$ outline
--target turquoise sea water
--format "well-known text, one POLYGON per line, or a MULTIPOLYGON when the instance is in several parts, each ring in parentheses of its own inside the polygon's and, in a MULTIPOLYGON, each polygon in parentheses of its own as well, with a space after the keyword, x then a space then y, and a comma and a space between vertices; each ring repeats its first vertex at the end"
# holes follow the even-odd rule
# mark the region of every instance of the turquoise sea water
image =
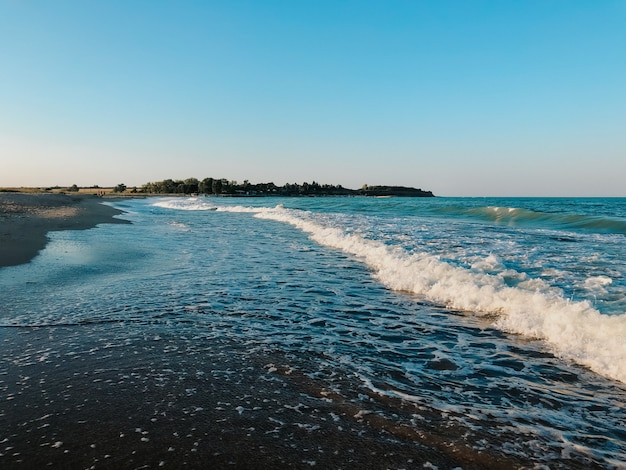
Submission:
MULTIPOLYGON (((307 376, 332 389, 336 374, 350 378, 379 399, 399 399, 411 406, 442 416, 466 430, 468 446, 521 459, 531 465, 626 468, 626 199, 344 198, 180 198, 129 199, 113 203, 133 225, 103 225, 87 232, 52 232, 50 245, 29 265, 0 269, 3 302, 0 325, 5 328, 47 328, 116 325, 120 341, 144 329, 157 338, 179 334, 208 342, 224 338, 261 353, 293 354, 295 363, 306 363, 307 376)), ((25 353, 23 362, 45 360, 45 351, 25 353)), ((363 399, 363 413, 373 412, 363 399)))

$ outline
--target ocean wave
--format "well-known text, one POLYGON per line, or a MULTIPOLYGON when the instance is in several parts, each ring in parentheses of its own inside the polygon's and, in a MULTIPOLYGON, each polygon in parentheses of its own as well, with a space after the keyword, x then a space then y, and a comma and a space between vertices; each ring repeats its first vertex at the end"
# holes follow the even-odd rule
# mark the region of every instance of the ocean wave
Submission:
POLYGON ((287 223, 309 234, 311 239, 322 245, 338 249, 356 256, 371 268, 377 280, 392 290, 416 294, 432 302, 454 309, 496 316, 494 326, 508 332, 542 340, 550 345, 555 355, 588 367, 598 373, 626 383, 626 345, 623 340, 626 335, 626 314, 610 316, 601 314, 587 301, 572 301, 564 297, 561 290, 550 286, 540 279, 529 279, 512 287, 506 284, 505 275, 480 272, 451 265, 430 254, 424 253, 408 253, 401 248, 387 245, 380 241, 367 239, 357 234, 349 234, 339 227, 325 226, 312 219, 310 212, 282 209, 255 209, 257 217, 287 223))
MULTIPOLYGON (((615 315, 603 315, 588 301, 574 301, 564 296, 563 291, 542 280, 519 273, 519 281, 510 286, 510 277, 515 274, 510 269, 498 271, 484 268, 489 259, 469 267, 455 266, 430 253, 408 252, 400 246, 389 245, 379 240, 373 240, 334 225, 331 220, 305 210, 274 207, 217 206, 201 201, 175 198, 154 204, 162 207, 187 210, 216 210, 222 212, 253 213, 256 217, 289 224, 309 234, 310 238, 321 245, 341 250, 357 257, 371 269, 375 278, 389 289, 414 294, 433 303, 453 309, 494 317, 494 326, 507 332, 541 340, 549 344, 553 353, 562 358, 583 365, 600 374, 626 383, 626 344, 622 341, 626 334, 626 313, 615 315)), ((548 220, 589 225, 594 218, 589 216, 567 216, 514 208, 485 207, 464 210, 469 214, 481 214, 494 220, 542 220, 542 226, 548 220)), ((601 289, 610 284, 610 278, 595 276, 579 287, 601 289)))
POLYGON ((615 218, 602 215, 574 214, 557 213, 531 210, 522 208, 490 206, 473 208, 453 206, 438 209, 439 212, 460 217, 466 217, 502 225, 519 226, 529 226, 548 229, 579 230, 596 233, 609 233, 626 235, 626 221, 620 218, 615 218))
POLYGON ((193 211, 213 211, 217 210, 217 206, 200 198, 168 198, 154 203, 153 206, 170 209, 193 211))
POLYGON ((241 206, 222 206, 214 203, 214 201, 205 200, 202 198, 189 198, 175 197, 160 200, 152 204, 152 206, 169 209, 189 211, 208 211, 229 212, 256 213, 261 209, 251 207, 241 206))

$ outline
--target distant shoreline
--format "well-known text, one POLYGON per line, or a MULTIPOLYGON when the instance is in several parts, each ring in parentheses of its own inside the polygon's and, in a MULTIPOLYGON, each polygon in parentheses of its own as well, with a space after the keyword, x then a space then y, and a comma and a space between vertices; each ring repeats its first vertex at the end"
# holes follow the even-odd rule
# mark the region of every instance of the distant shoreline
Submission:
POLYGON ((0 192, 0 267, 14 266, 30 262, 48 243, 47 233, 51 231, 68 230, 82 230, 92 228, 101 223, 131 223, 114 217, 124 212, 112 207, 102 204, 102 199, 89 195, 76 195, 41 193, 0 192))
POLYGON ((343 188, 341 194, 298 192, 291 193, 277 192, 262 193, 254 190, 247 191, 237 190, 217 194, 189 193, 153 193, 121 191, 116 193, 112 188, 81 188, 68 192, 62 188, 0 188, 0 267, 14 266, 30 262, 48 243, 47 233, 51 231, 90 229, 102 223, 130 223, 113 217, 124 212, 101 203, 105 200, 123 198, 194 196, 221 197, 329 197, 335 196, 360 197, 434 197, 431 192, 419 189, 395 186, 365 186, 360 190, 351 190, 343 188))
POLYGON ((98 186, 82 187, 75 185, 68 187, 62 187, 58 186, 42 188, 0 188, 0 192, 24 192, 28 193, 41 192, 66 194, 88 194, 102 196, 120 195, 124 196, 159 195, 191 195, 257 197, 274 196, 282 197, 325 196, 416 197, 436 197, 433 192, 414 187, 364 184, 360 189, 349 189, 340 185, 320 184, 316 182, 299 184, 297 183, 278 186, 273 183, 262 183, 252 184, 246 180, 242 183, 225 179, 206 178, 202 180, 194 178, 189 178, 185 180, 166 180, 146 183, 140 187, 127 187, 124 183, 113 187, 102 188, 98 186))

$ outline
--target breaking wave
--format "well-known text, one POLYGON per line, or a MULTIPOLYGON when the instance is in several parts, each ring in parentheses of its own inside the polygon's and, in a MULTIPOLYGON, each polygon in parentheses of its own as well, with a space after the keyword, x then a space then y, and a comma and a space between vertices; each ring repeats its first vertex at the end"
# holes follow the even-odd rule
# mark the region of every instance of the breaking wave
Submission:
POLYGON ((341 228, 326 227, 291 210, 277 209, 259 211, 256 217, 288 223, 309 234, 314 241, 323 245, 341 250, 357 257, 369 266, 378 280, 390 289, 416 294, 432 302, 452 308, 487 315, 497 315, 494 326, 508 332, 543 340, 549 344, 557 356, 586 366, 598 373, 626 383, 626 344, 623 340, 626 335, 626 315, 609 316, 600 314, 588 301, 573 302, 563 297, 560 290, 551 287, 537 279, 530 279, 513 287, 507 285, 503 276, 476 272, 449 264, 428 253, 410 254, 400 248, 388 246, 379 241, 366 239, 358 235, 345 233, 341 228))
MULTIPOLYGON (((327 221, 320 222, 313 213, 296 209, 231 206, 217 206, 204 202, 164 201, 156 204, 162 207, 190 210, 211 210, 254 213, 256 217, 289 224, 308 234, 312 240, 322 245, 343 251, 356 257, 371 269, 375 278, 389 289, 415 294, 430 302, 454 309, 494 317, 494 326, 504 331, 545 341, 558 357, 583 365, 600 374, 626 383, 626 315, 603 315, 588 301, 574 301, 564 297, 563 292, 541 280, 508 270, 495 274, 453 265, 428 252, 415 253, 352 233, 327 221), (511 287, 506 280, 515 275, 519 276, 519 282, 511 287)), ((551 217, 559 222, 587 226, 595 222, 593 217, 570 218, 520 209, 494 208, 469 209, 470 213, 491 217, 494 221, 551 217)))

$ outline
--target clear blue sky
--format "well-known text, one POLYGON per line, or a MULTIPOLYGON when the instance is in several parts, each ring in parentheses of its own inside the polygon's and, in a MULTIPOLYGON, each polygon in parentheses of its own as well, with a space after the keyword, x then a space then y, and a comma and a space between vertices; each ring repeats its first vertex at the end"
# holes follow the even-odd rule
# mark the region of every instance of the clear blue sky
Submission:
POLYGON ((0 0, 0 186, 94 185, 137 184, 169 178, 212 177, 278 183, 314 181, 356 188, 364 184, 414 185, 441 195, 626 196, 626 0, 370 1, 366 0, 146 1, 0 0))

